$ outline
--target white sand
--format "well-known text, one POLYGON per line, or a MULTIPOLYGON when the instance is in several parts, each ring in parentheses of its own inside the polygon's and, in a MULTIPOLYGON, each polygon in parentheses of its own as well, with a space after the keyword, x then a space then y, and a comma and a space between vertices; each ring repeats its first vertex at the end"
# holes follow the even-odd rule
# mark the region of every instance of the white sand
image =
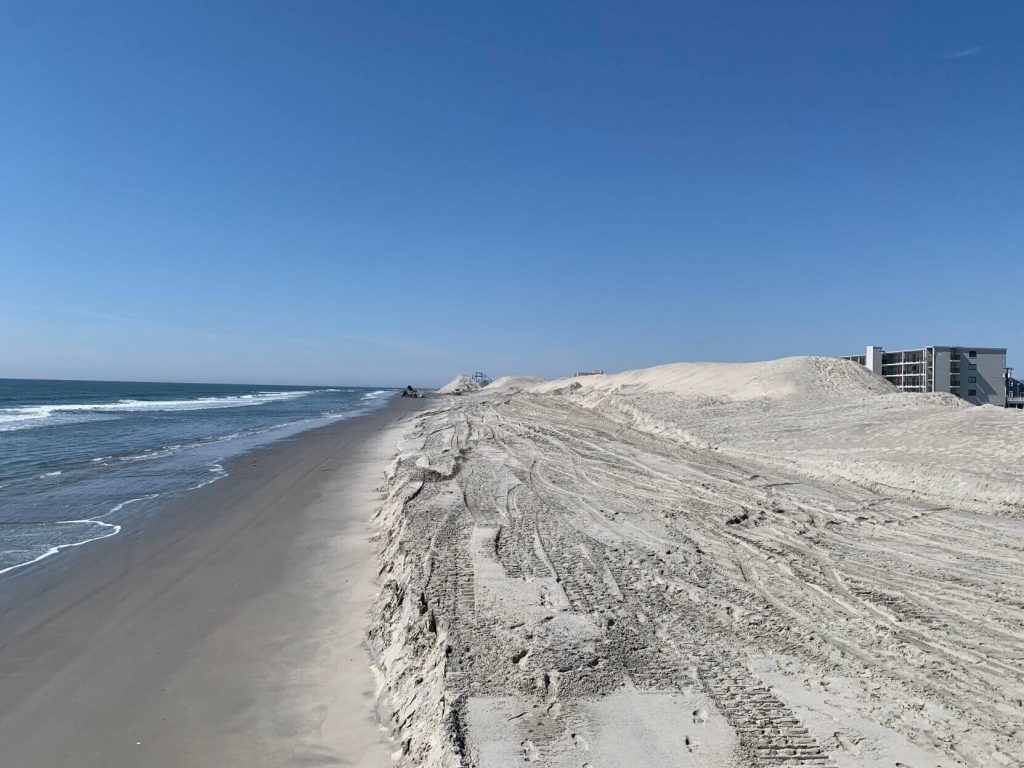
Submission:
POLYGON ((951 397, 904 395, 854 363, 823 358, 791 358, 757 365, 691 364, 541 383, 505 381, 461 398, 448 398, 414 421, 389 472, 388 496, 377 520, 383 533, 384 563, 371 640, 381 665, 403 765, 681 766, 1004 766, 1024 764, 1024 500, 1018 459, 1024 440, 1024 414, 964 404, 951 397))
POLYGON ((480 389, 480 385, 477 381, 466 375, 459 375, 438 390, 439 394, 462 394, 476 391, 480 389))
POLYGON ((874 375, 863 366, 834 358, 792 357, 763 363, 678 363, 608 375, 591 375, 561 379, 536 385, 531 392, 552 392, 568 387, 581 393, 650 393, 671 394, 681 398, 703 400, 749 401, 759 398, 779 398, 795 395, 822 397, 835 394, 880 394, 898 391, 891 384, 874 375))
POLYGON ((486 386, 487 394, 492 396, 498 394, 510 394, 523 391, 544 384, 545 380, 539 377, 529 376, 504 376, 496 379, 486 386))
POLYGON ((558 380, 532 388, 536 392, 568 389, 572 402, 649 433, 669 436, 696 447, 712 449, 830 482, 847 480, 874 490, 937 505, 954 503, 984 513, 1024 513, 1024 486, 1021 482, 1021 449, 1024 445, 1024 421, 1020 412, 991 406, 975 407, 949 394, 914 395, 901 392, 852 361, 805 357, 750 364, 676 364, 613 375, 558 380))

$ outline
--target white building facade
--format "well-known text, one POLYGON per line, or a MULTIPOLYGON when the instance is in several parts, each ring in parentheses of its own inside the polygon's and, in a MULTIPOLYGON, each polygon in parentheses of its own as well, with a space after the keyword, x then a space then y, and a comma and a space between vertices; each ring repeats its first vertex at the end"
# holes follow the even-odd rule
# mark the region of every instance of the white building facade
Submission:
POLYGON ((940 346, 936 345, 922 348, 889 352, 878 346, 868 346, 865 354, 844 357, 866 366, 892 383, 901 390, 909 392, 950 392, 971 403, 996 405, 1002 407, 1007 404, 1006 380, 1006 348, 940 346))

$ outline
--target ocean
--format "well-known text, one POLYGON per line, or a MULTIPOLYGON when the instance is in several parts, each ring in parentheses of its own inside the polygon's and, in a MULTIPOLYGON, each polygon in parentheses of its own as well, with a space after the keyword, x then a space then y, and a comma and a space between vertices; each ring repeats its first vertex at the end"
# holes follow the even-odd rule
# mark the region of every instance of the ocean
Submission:
POLYGON ((314 387, 23 380, 0 379, 0 577, 66 550, 118 534, 128 519, 155 512, 169 499, 225 477, 224 463, 228 458, 291 435, 380 407, 395 390, 345 387, 314 387))

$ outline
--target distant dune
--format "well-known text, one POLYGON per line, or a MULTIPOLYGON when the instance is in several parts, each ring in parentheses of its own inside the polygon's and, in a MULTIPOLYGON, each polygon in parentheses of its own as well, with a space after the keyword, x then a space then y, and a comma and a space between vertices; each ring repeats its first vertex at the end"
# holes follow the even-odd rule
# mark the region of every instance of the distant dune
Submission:
POLYGON ((439 394, 459 394, 476 391, 480 389, 480 385, 477 381, 466 375, 459 375, 438 390, 439 394))
POLYGON ((496 379, 489 384, 486 388, 488 394, 492 395, 498 393, 507 394, 524 391, 546 383, 543 378, 531 376, 504 376, 496 379))
POLYGON ((535 387, 530 391, 541 393, 549 392, 571 386, 583 393, 600 392, 630 393, 667 393, 683 398, 705 398, 723 400, 742 401, 765 397, 773 398, 797 395, 841 395, 882 394, 897 392, 896 388, 864 367, 850 361, 824 357, 790 357, 774 361, 745 363, 677 363, 607 375, 591 375, 554 380, 535 387))

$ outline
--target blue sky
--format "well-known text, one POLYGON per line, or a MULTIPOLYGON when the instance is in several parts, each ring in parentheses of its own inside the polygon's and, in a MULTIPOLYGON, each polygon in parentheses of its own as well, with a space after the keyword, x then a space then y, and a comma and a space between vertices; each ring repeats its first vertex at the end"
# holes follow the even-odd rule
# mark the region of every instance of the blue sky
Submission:
POLYGON ((1018 319, 1024 276, 1024 2, 826 3, 742 3, 4 2, 0 14, 0 376, 361 384, 436 384, 461 371, 558 375, 580 368, 622 369, 682 360, 756 360, 795 354, 848 354, 876 342, 891 348, 931 343, 1005 345, 1024 373, 1024 326, 1018 319))

